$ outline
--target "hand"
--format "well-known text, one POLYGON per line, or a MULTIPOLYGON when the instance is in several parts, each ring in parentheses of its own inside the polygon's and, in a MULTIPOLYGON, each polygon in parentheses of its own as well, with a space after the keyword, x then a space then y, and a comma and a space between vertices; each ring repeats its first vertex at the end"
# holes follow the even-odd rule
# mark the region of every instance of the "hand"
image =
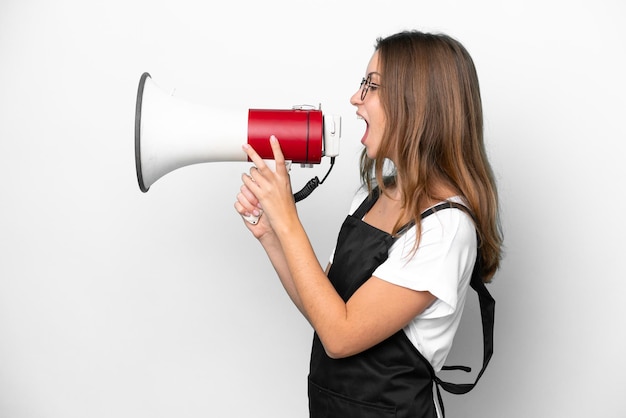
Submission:
MULTIPOLYGON (((251 191, 243 183, 237 196, 237 200, 234 205, 237 212, 245 219, 244 223, 247 227, 257 239, 260 239, 273 231, 266 218, 262 216, 263 212, 257 199, 251 191), (256 222, 251 222, 251 218, 256 218, 256 222)), ((248 176, 246 173, 244 176, 248 176)))
MULTIPOLYGON (((244 175, 242 179, 248 195, 244 195, 249 204, 263 210, 263 217, 267 217, 273 229, 285 221, 297 218, 297 213, 290 182, 289 172, 279 143, 276 137, 272 135, 270 141, 276 168, 274 172, 249 144, 244 144, 243 149, 254 164, 248 175, 244 175)), ((245 201, 241 206, 249 210, 255 210, 252 206, 245 206, 245 201)))

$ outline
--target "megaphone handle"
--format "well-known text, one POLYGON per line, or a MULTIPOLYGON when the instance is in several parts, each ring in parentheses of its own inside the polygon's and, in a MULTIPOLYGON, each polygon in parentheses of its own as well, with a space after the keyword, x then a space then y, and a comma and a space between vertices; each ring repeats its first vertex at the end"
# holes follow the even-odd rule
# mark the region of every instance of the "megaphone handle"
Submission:
POLYGON ((255 225, 257 224, 262 213, 261 214, 257 216, 253 215, 241 215, 246 221, 253 225, 255 225))

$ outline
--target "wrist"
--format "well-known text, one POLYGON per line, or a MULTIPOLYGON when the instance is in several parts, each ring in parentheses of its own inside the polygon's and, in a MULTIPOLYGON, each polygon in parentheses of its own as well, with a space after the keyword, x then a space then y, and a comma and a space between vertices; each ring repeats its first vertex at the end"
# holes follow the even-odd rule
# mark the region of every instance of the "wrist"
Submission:
POLYGON ((285 238, 283 237, 291 236, 295 233, 300 229, 302 229, 302 226, 297 215, 280 218, 282 219, 272 224, 274 233, 280 241, 285 238))
POLYGON ((269 230, 257 237, 257 239, 263 247, 271 246, 271 245, 279 242, 278 238, 276 234, 273 230, 269 230))

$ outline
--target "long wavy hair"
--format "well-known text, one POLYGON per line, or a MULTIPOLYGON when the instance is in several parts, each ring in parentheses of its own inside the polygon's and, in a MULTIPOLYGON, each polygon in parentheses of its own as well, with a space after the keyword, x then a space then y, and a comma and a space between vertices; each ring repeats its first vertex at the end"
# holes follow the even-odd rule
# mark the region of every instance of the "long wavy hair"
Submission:
POLYGON ((416 251, 421 234, 420 212, 422 203, 432 200, 444 200, 446 196, 437 196, 437 186, 444 184, 453 188, 464 198, 473 214, 479 239, 479 253, 483 270, 483 281, 489 282, 499 267, 503 239, 499 219, 498 198, 494 176, 485 151, 483 136, 483 117, 478 78, 473 61, 466 49, 457 41, 447 35, 425 33, 417 31, 405 31, 377 40, 375 48, 378 53, 382 87, 378 91, 386 120, 385 131, 375 159, 370 159, 364 150, 361 156, 361 179, 370 192, 376 184, 383 191, 399 183, 404 211, 394 227, 394 234, 401 227, 403 219, 414 219, 417 230, 416 251), (389 158, 394 162, 391 174, 384 171, 389 158))

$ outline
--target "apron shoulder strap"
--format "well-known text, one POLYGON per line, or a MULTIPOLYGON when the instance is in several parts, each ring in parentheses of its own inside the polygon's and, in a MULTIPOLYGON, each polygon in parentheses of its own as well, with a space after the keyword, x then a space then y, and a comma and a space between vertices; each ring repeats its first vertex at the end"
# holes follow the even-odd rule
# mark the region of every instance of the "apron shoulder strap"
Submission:
POLYGON ((353 217, 358 219, 362 219, 365 215, 371 208, 377 200, 379 196, 379 191, 378 187, 373 189, 371 194, 366 197, 360 205, 354 212, 352 215, 353 217))
MULTIPOLYGON (((474 388, 476 384, 483 374, 493 354, 493 337, 494 329, 495 301, 490 294, 482 280, 481 267, 481 262, 477 260, 471 280, 470 285, 476 292, 478 296, 481 313, 481 318, 483 334, 483 362, 482 367, 476 378, 474 383, 464 384, 458 384, 443 381, 436 376, 435 381, 445 390, 454 394, 463 394, 468 392, 474 388)), ((463 366, 444 366, 442 370, 463 370, 468 372, 472 370, 463 366)))

